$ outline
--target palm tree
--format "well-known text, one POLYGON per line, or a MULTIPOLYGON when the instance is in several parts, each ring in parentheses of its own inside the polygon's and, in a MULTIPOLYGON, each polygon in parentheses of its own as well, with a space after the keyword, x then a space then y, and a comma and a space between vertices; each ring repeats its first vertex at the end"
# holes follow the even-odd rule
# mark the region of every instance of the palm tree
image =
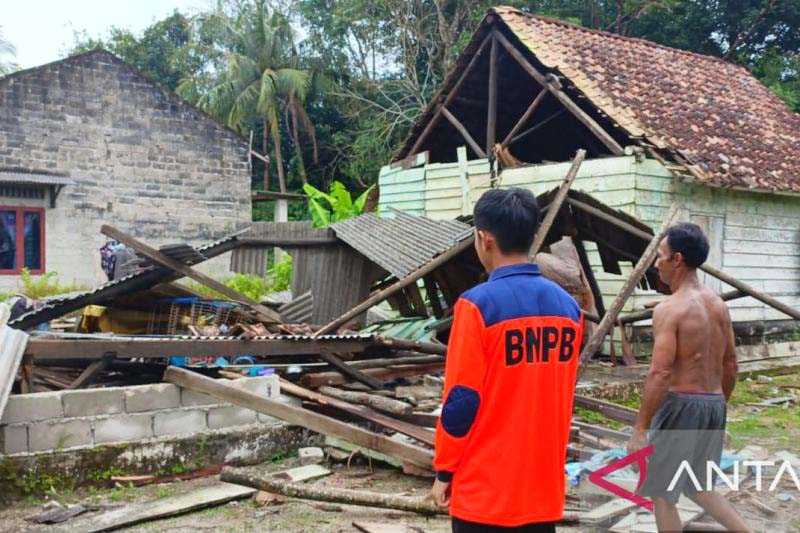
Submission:
MULTIPOLYGON (((0 28, 0 57, 7 55, 15 56, 16 52, 15 48, 10 42, 3 38, 2 30, 0 28)), ((16 67, 16 65, 10 62, 0 61, 0 76, 7 74, 13 71, 16 67)))
MULTIPOLYGON (((254 4, 243 7, 234 19, 219 13, 217 19, 221 26, 226 50, 227 66, 210 89, 197 100, 198 105, 239 131, 243 131, 254 117, 259 117, 264 127, 264 150, 267 151, 267 139, 272 138, 281 192, 287 189, 282 155, 280 118, 282 113, 294 145, 302 182, 307 182, 299 134, 301 128, 307 132, 314 145, 314 152, 316 160, 316 142, 313 126, 303 107, 311 82, 311 73, 300 69, 293 33, 287 18, 276 12, 270 13, 264 0, 255 0, 254 4)), ((197 80, 188 78, 180 84, 177 91, 183 95, 197 94, 197 80)), ((267 173, 265 169, 265 188, 269 185, 267 173)))

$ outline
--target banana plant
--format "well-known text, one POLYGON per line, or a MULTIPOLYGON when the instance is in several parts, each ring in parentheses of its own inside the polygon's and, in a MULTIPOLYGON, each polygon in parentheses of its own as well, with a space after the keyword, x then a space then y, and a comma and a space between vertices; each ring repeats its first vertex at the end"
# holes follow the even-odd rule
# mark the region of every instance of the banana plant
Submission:
POLYGON ((370 187, 353 201, 351 194, 341 182, 335 181, 331 184, 329 193, 324 192, 307 183, 303 185, 303 189, 308 197, 309 210, 314 227, 321 228, 326 227, 332 223, 354 217, 362 213, 369 193, 375 185, 370 187))

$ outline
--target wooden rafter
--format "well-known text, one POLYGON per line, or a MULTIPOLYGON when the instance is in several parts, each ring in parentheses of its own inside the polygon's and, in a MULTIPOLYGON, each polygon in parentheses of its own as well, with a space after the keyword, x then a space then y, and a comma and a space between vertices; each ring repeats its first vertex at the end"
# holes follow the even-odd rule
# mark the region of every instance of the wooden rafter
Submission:
POLYGON ((500 144, 503 148, 507 147, 517 133, 530 119, 544 98, 548 93, 546 89, 541 89, 524 113, 500 144))
POLYGON ((495 142, 497 121, 497 96, 498 74, 498 46, 497 41, 493 36, 491 46, 490 57, 488 89, 487 131, 486 136, 486 153, 492 155, 495 142))
POLYGON ((582 123, 615 155, 622 155, 624 151, 617 141, 591 117, 582 109, 562 90, 554 84, 543 74, 531 64, 518 48, 513 45, 504 35, 496 30, 492 30, 495 38, 529 75, 545 88, 582 123))
POLYGON ((467 77, 472 71, 478 59, 486 47, 492 41, 491 34, 484 38, 484 39, 457 81, 442 103, 437 109, 434 115, 407 154, 415 154, 440 120, 443 114, 442 110, 456 97, 460 89, 467 77))
POLYGON ((486 158, 487 154, 477 143, 465 127, 445 106, 441 106, 440 111, 462 136, 478 156, 482 158, 486 158))

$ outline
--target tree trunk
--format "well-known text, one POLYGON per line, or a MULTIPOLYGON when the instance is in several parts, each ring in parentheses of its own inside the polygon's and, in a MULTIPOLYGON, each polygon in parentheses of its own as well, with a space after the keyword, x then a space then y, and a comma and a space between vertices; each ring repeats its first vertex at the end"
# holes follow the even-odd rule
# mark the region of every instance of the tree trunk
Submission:
MULTIPOLYGON (((269 126, 268 121, 265 117, 263 125, 264 126, 262 140, 263 144, 262 153, 266 155, 269 151, 268 141, 269 135, 269 126)), ((264 190, 268 192, 270 184, 269 168, 269 164, 264 163, 264 171, 263 180, 264 190)))
POLYGON ((276 162, 280 188, 280 192, 287 192, 284 166, 281 151, 282 151, 281 142, 281 137, 279 121, 276 114, 273 121, 274 125, 271 132, 273 139, 275 150, 276 162))
POLYGON ((300 143, 298 128, 298 119, 295 105, 299 105, 296 99, 292 98, 290 102, 290 109, 292 125, 292 133, 295 152, 298 162, 298 168, 303 184, 307 183, 307 175, 303 159, 303 155, 300 143))
POLYGON ((422 514, 447 514, 447 510, 438 508, 429 498, 413 498, 366 491, 332 488, 288 483, 284 480, 276 478, 256 476, 242 469, 225 467, 219 477, 224 481, 296 498, 352 505, 358 505, 414 512, 422 514))

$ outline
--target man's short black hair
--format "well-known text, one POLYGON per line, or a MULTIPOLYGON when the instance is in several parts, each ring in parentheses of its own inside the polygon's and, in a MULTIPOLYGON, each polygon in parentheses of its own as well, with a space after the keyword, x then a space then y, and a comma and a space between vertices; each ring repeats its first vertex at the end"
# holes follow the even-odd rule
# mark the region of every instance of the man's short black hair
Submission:
POLYGON ((679 252, 683 255, 685 264, 690 267, 697 268, 705 262, 708 256, 709 250, 709 243, 701 228, 693 223, 684 222, 673 225, 667 230, 666 237, 668 246, 672 252, 679 252))
POLYGON ((512 253, 527 253, 532 245, 535 234, 539 226, 539 211, 536 198, 529 190, 518 188, 492 189, 483 194, 474 207, 474 224, 477 229, 488 231, 496 238, 500 251, 507 254, 512 253))

